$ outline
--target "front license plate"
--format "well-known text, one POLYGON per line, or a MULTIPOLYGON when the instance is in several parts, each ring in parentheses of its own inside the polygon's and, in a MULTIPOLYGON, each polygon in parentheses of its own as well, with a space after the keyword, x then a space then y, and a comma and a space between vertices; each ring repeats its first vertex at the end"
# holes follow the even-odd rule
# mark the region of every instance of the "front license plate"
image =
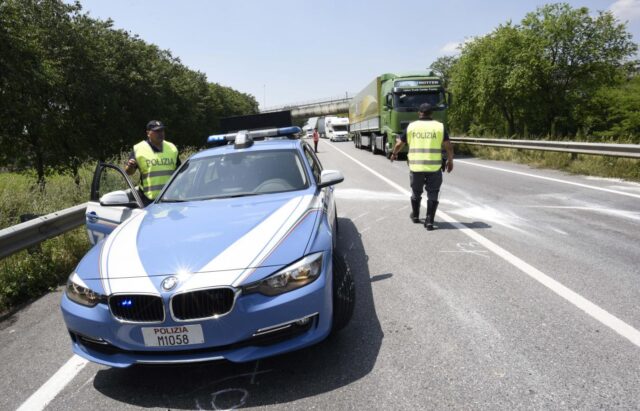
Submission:
POLYGON ((143 327, 142 331, 144 342, 146 346, 182 346, 187 345, 200 344, 204 342, 202 328, 200 324, 196 324, 194 325, 189 325, 170 327, 143 327))

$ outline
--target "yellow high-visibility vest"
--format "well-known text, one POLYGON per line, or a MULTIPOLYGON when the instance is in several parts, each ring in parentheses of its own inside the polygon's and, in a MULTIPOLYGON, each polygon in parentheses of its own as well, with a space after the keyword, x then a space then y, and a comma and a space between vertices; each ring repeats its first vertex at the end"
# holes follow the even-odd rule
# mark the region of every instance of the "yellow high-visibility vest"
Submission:
POLYGON ((420 120, 410 123, 407 129, 407 144, 409 145, 408 156, 409 167, 412 172, 434 172, 440 170, 442 159, 442 145, 444 137, 444 125, 438 121, 430 120, 420 120))
POLYGON ((175 145, 167 141, 163 141, 162 152, 155 152, 147 141, 142 141, 134 146, 134 152, 135 158, 141 173, 141 190, 147 198, 152 199, 156 198, 175 170, 177 165, 178 151, 175 145))

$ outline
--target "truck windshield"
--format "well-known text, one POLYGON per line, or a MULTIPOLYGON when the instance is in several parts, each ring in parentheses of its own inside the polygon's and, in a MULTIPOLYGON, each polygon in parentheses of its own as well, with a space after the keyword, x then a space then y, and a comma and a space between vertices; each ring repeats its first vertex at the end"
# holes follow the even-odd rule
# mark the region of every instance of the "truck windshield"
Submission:
POLYGON ((394 95, 394 108, 398 111, 417 111, 419 106, 424 103, 430 103, 434 108, 438 105, 444 102, 444 97, 442 92, 421 92, 403 93, 401 92, 394 95))
POLYGON ((346 131, 344 132, 348 131, 348 126, 346 125, 334 125, 333 128, 335 132, 339 132, 346 131))

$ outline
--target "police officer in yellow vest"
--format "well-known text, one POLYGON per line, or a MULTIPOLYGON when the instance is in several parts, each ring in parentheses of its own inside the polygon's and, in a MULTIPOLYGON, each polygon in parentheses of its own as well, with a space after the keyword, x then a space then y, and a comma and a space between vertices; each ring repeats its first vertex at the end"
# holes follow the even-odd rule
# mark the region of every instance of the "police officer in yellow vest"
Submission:
POLYGON ((163 123, 156 120, 149 121, 146 127, 147 139, 135 145, 133 150, 125 167, 125 170, 128 175, 133 175, 138 168, 141 174, 139 190, 143 195, 143 199, 147 204, 156 198, 175 170, 181 164, 178 154, 178 150, 175 145, 165 140, 165 136, 164 131, 165 127, 163 123))
POLYGON ((443 124, 432 119, 432 105, 425 103, 419 106, 419 119, 409 124, 406 133, 398 139, 391 155, 391 161, 396 159, 399 152, 406 143, 409 147, 408 154, 408 160, 410 172, 410 182, 412 191, 411 202, 412 210, 410 217, 414 223, 419 223, 419 211, 423 187, 427 194, 427 213, 424 222, 426 229, 430 231, 434 229, 434 218, 439 203, 438 198, 439 192, 442 182, 442 169, 446 168, 447 172, 451 172, 453 168, 453 148, 443 124), (443 168, 442 159, 442 150, 443 146, 447 153, 446 163, 443 168))

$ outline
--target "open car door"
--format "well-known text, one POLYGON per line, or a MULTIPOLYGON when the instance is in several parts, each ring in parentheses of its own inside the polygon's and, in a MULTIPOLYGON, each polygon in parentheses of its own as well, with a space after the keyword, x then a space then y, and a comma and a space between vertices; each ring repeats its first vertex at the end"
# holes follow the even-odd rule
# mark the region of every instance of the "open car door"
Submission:
POLYGON ((137 213, 142 212, 144 204, 137 190, 125 172, 119 167, 109 163, 99 162, 93 176, 90 199, 86 212, 86 224, 89 241, 93 244, 97 243, 109 234, 121 223, 137 213))

